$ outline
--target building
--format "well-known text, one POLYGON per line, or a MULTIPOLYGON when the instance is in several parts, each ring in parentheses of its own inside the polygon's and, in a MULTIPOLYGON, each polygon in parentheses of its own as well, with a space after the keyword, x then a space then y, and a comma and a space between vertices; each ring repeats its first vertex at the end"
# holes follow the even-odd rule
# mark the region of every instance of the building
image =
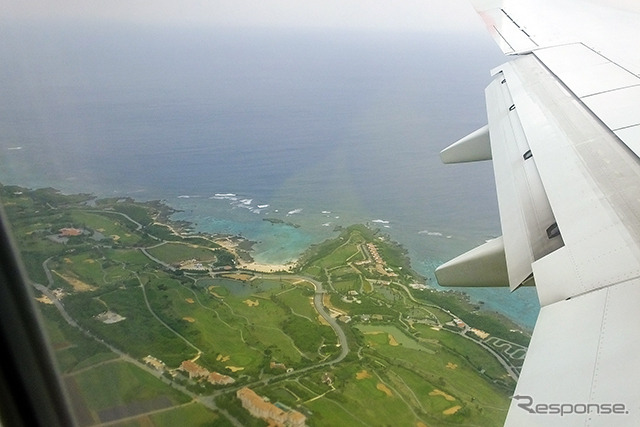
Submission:
POLYGON ((231 377, 217 372, 211 372, 207 378, 207 381, 212 384, 217 385, 226 385, 234 383, 235 381, 236 380, 231 377))
POLYGON ((367 243, 367 247, 369 251, 369 252, 374 259, 376 263, 382 264, 384 263, 378 252, 378 251, 374 244, 370 243, 367 243))
POLYGON ((72 228, 63 228, 59 230, 59 236, 62 237, 68 237, 79 236, 83 234, 83 230, 82 229, 72 228))
POLYGON ((150 355, 149 355, 144 358, 143 357, 143 361, 152 367, 162 372, 165 368, 165 363, 160 360, 150 355))
POLYGON ((200 366, 194 362, 190 361, 191 360, 187 360, 182 362, 180 368, 188 374, 190 379, 197 378, 206 377, 209 375, 209 371, 205 368, 200 366))
POLYGON ((285 364, 283 363, 272 361, 270 363, 270 369, 279 369, 286 370, 287 368, 285 364))
POLYGON ((457 318, 454 318, 453 321, 456 326, 460 328, 465 328, 467 325, 461 320, 457 318))
POLYGON ((339 317, 338 320, 344 323, 348 323, 352 320, 350 316, 346 315, 343 315, 339 317))
POLYGON ((286 411, 271 403, 266 401, 252 390, 247 387, 243 387, 236 392, 237 397, 241 402, 243 407, 254 417, 263 419, 272 424, 277 426, 296 427, 302 427, 306 425, 306 417, 301 413, 294 410, 286 411))

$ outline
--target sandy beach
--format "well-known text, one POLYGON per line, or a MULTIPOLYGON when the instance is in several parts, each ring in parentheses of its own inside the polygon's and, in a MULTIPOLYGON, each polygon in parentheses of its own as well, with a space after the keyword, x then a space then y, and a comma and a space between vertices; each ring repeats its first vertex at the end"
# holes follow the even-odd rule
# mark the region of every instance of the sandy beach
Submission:
POLYGON ((237 250, 238 244, 227 238, 223 238, 221 239, 216 239, 215 242, 225 249, 234 254, 237 258, 239 262, 236 268, 266 273, 279 272, 286 272, 291 270, 295 265, 295 263, 277 264, 262 263, 254 261, 248 262, 242 260, 238 255, 237 250))
POLYGON ((296 265, 292 263, 282 264, 271 264, 254 262, 246 263, 242 262, 238 264, 238 268, 243 269, 266 273, 279 272, 288 272, 296 265))

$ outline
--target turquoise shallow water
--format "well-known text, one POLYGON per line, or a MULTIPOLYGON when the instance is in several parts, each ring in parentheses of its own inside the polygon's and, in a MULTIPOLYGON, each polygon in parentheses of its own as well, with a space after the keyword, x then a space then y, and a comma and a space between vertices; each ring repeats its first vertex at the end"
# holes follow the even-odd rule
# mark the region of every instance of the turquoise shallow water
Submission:
MULTIPOLYGON (((504 60, 490 40, 451 35, 423 34, 337 33, 198 29, 188 30, 97 26, 93 28, 2 28, 0 54, 5 60, 0 66, 0 181, 32 187, 52 186, 67 192, 91 192, 101 196, 128 195, 141 200, 162 199, 181 211, 174 218, 191 221, 199 231, 241 235, 256 242, 254 256, 258 261, 279 263, 294 259, 311 244, 333 236, 334 226, 366 223, 379 228, 408 249, 414 266, 436 287, 432 272, 438 264, 500 234, 491 163, 443 166, 438 157, 439 150, 485 123, 483 91, 489 80, 488 70, 504 60), (272 224, 268 218, 277 218, 289 224, 272 224)), ((510 296, 507 290, 468 290, 472 296, 526 326, 533 326, 538 310, 534 291, 527 289, 510 296)))
MULTIPOLYGON (((414 268, 427 278, 429 285, 440 289, 433 273, 438 265, 480 243, 463 234, 446 234, 442 232, 420 229, 424 224, 419 220, 412 222, 400 222, 391 214, 384 219, 377 219, 366 215, 358 216, 350 212, 300 208, 289 210, 270 205, 266 207, 251 209, 247 204, 236 205, 250 199, 226 200, 181 197, 169 202, 172 206, 182 209, 174 218, 192 222, 198 231, 241 235, 257 243, 254 247, 253 257, 260 262, 281 264, 294 260, 311 244, 336 236, 335 225, 346 226, 355 223, 365 223, 372 227, 376 227, 408 249, 414 268), (280 218, 288 224, 273 224, 264 218, 280 218), (297 228, 289 224, 297 224, 297 228)), ((535 288, 522 288, 513 293, 501 288, 466 288, 461 290, 469 294, 473 300, 484 302, 484 308, 501 312, 526 327, 533 328, 539 308, 535 288)))

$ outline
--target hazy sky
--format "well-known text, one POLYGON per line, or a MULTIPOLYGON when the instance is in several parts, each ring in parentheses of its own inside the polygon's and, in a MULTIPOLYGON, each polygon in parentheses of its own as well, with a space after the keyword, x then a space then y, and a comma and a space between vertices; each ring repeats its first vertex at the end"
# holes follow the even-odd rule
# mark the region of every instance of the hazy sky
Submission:
POLYGON ((0 11, 0 20, 19 21, 25 20, 117 21, 151 24, 230 26, 307 27, 346 29, 368 29, 391 30, 476 32, 483 31, 483 25, 467 0, 208 0, 11 0, 5 0, 0 11))

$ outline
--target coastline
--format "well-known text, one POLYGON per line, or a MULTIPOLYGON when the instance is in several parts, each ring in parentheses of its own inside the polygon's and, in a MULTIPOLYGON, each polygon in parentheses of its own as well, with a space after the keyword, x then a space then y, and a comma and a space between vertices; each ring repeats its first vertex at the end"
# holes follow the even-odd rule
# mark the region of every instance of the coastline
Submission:
MULTIPOLYGON (((294 228, 286 224, 276 224, 257 219, 256 223, 268 225, 268 229, 279 235, 283 228, 288 234, 278 236, 278 244, 269 246, 270 256, 265 257, 261 256, 269 241, 264 242, 261 236, 254 236, 241 226, 246 226, 245 222, 238 221, 232 233, 209 231, 204 227, 206 218, 189 218, 191 210, 164 198, 145 200, 138 200, 131 196, 119 197, 102 197, 102 195, 84 194, 89 200, 87 204, 91 205, 99 200, 108 199, 145 204, 160 212, 154 219, 154 223, 165 227, 171 232, 184 239, 205 239, 220 246, 236 256, 236 267, 261 273, 292 272, 299 264, 300 257, 305 253, 306 249, 291 257, 276 257, 282 247, 296 237, 290 233, 309 233, 305 226, 294 228), (279 227, 278 231, 271 227, 279 227)), ((482 311, 495 311, 505 316, 526 330, 531 331, 535 323, 522 320, 518 313, 518 308, 523 303, 512 300, 512 295, 499 295, 495 289, 489 289, 480 294, 471 289, 471 293, 459 289, 477 303, 483 300, 482 311)), ((441 291, 446 291, 433 282, 431 275, 415 267, 425 260, 421 258, 409 255, 411 268, 417 271, 429 285, 441 291)), ((8 185, 5 187, 15 187, 17 191, 39 191, 18 186, 8 185)), ((306 245, 307 250, 316 243, 312 242, 306 245)), ((57 191, 61 194, 68 194, 63 191, 57 191)), ((398 242, 397 236, 391 239, 398 242)), ((388 234, 388 230, 379 230, 388 234)))
MULTIPOLYGON (((190 219, 188 215, 189 209, 184 210, 164 199, 164 203, 182 213, 176 221, 185 226, 183 231, 190 231, 190 235, 213 236, 216 243, 238 256, 238 268, 262 273, 285 272, 290 272, 298 266, 301 258, 309 248, 331 237, 325 237, 318 243, 310 242, 296 257, 274 257, 273 255, 279 246, 274 245, 269 257, 260 257, 265 248, 264 237, 246 236, 245 231, 239 228, 240 232, 235 234, 220 233, 207 231, 203 218, 190 219), (274 262, 269 261, 274 258, 274 262)), ((503 289, 491 288, 450 289, 442 288, 438 285, 431 271, 423 271, 418 264, 425 263, 430 266, 434 265, 433 260, 423 258, 410 250, 410 244, 406 245, 390 234, 388 229, 378 227, 370 221, 366 221, 368 225, 373 226, 406 249, 406 255, 409 259, 410 267, 420 275, 430 287, 442 292, 453 291, 461 292, 469 297, 470 302, 480 306, 482 311, 495 312, 504 316, 524 330, 531 332, 535 325, 535 317, 532 321, 529 315, 526 320, 519 314, 520 307, 529 304, 527 298, 522 296, 522 292, 514 297, 511 293, 503 295, 503 289)), ((256 219, 257 224, 269 224, 269 228, 274 227, 282 227, 292 233, 305 233, 309 231, 304 223, 299 227, 294 228, 289 224, 256 219)), ((339 231, 346 227, 336 226, 333 231, 339 231)), ((534 294, 531 301, 537 301, 534 294)), ((237 224, 245 224, 240 220, 237 224)), ((290 233, 286 238, 291 238, 290 233)), ((169 222, 174 220, 167 218, 169 222)))
POLYGON ((238 265, 238 269, 244 269, 264 273, 290 272, 296 265, 295 263, 281 264, 271 264, 255 262, 248 263, 241 263, 238 265))
POLYGON ((272 263, 258 262, 252 259, 250 252, 252 249, 248 251, 239 248, 239 244, 233 241, 233 238, 238 236, 226 236, 213 239, 214 242, 222 247, 236 256, 238 261, 237 268, 240 269, 250 270, 263 273, 288 272, 295 268, 297 264, 297 259, 295 262, 283 263, 272 263), (244 258, 249 258, 248 260, 244 258))
MULTIPOLYGON (((282 377, 279 366, 286 366, 287 373, 308 381, 308 370, 323 367, 328 376, 361 370, 363 363, 372 371, 380 363, 380 382, 387 382, 413 371, 421 373, 411 381, 416 392, 432 385, 434 377, 456 389, 472 384, 482 389, 492 405, 501 397, 507 405, 521 366, 529 336, 501 315, 482 313, 462 293, 440 292, 418 285, 425 279, 411 270, 407 250, 387 235, 364 224, 350 225, 334 238, 313 246, 294 264, 274 264, 232 259, 227 252, 250 250, 253 243, 243 237, 195 232, 187 221, 172 225, 152 204, 120 199, 90 207, 92 196, 64 196, 52 190, 22 192, 20 188, 2 188, 14 220, 30 206, 36 207, 17 230, 23 250, 38 243, 37 261, 28 266, 34 281, 60 285, 52 298, 66 298, 62 309, 89 326, 97 339, 145 361, 152 359, 155 375, 159 365, 169 373, 197 354, 198 365, 252 385, 262 384, 266 395, 281 386, 263 380, 282 377), (87 309, 95 294, 117 296, 107 300, 107 313, 101 303, 87 309), (49 212, 68 214, 53 218, 49 226, 42 229, 40 212, 49 212), (255 272, 295 266, 293 274, 263 274, 255 272), (182 330, 163 334, 169 327, 158 315, 163 315, 182 330), (433 361, 426 369, 417 350, 432 355, 433 361), (52 241, 51 236, 57 231, 70 236, 66 242, 52 241), (275 341, 273 330, 290 338, 275 341), (97 319, 117 326, 103 326, 89 319, 97 319), (200 341, 197 331, 214 338, 200 341), (52 282, 50 272, 65 282, 52 282), (251 267, 251 271, 238 271, 237 267, 251 267), (479 347, 491 351, 491 359, 479 347), (327 323, 315 320, 319 314, 327 323), (392 370, 391 378, 382 376, 392 370), (459 366, 465 370, 453 372, 459 366)), ((195 379, 198 393, 233 396, 236 387, 200 389, 195 379)), ((460 402, 473 406, 479 394, 459 396, 460 402)), ((336 388, 331 391, 346 397, 355 395, 349 389, 336 388)), ((60 336, 55 344, 69 342, 69 336, 60 336)), ((381 388, 367 388, 374 396, 381 388)), ((349 374, 352 383, 362 380, 349 374)), ((317 414, 328 414, 315 408, 317 414)))

